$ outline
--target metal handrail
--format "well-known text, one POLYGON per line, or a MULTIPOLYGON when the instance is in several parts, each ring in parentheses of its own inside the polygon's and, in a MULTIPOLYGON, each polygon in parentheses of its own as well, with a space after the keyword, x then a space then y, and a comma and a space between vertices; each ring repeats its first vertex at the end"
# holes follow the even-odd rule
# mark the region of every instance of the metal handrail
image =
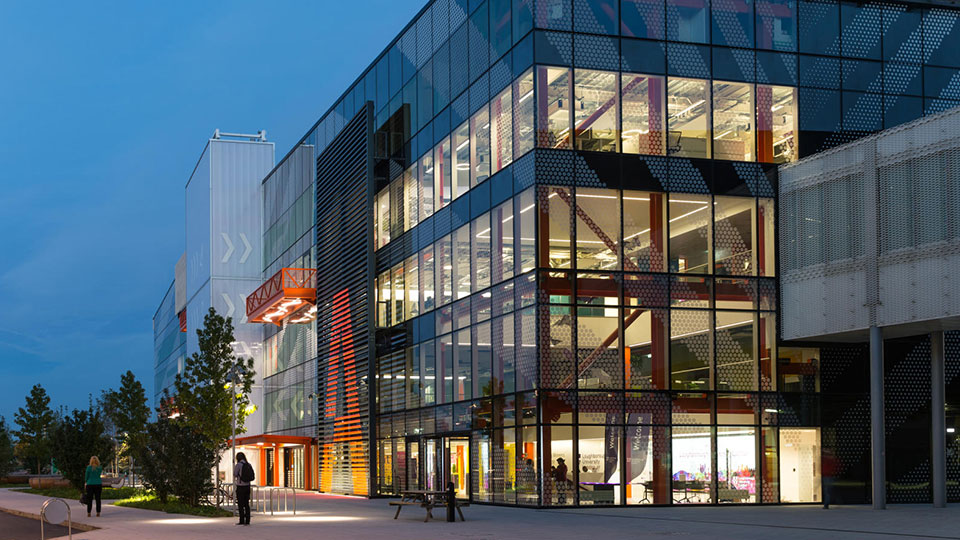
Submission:
POLYGON ((43 504, 40 511, 41 533, 41 540, 45 540, 44 522, 47 521, 45 512, 48 506, 51 502, 58 501, 64 504, 67 509, 68 514, 67 518, 69 539, 72 540, 72 512, 68 503, 64 500, 60 498, 52 498, 46 500, 43 504))

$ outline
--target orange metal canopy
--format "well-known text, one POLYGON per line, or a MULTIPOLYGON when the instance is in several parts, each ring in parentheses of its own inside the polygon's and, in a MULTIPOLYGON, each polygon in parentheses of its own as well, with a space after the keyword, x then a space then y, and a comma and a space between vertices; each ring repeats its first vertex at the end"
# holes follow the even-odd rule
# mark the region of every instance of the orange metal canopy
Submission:
POLYGON ((246 298, 246 311, 248 322, 272 323, 281 326, 284 320, 289 323, 307 323, 316 317, 316 269, 283 268, 246 298))
POLYGON ((264 446, 283 445, 309 445, 313 443, 312 437, 280 435, 273 435, 265 434, 263 435, 257 435, 242 437, 238 437, 236 441, 237 446, 249 446, 260 445, 264 446))

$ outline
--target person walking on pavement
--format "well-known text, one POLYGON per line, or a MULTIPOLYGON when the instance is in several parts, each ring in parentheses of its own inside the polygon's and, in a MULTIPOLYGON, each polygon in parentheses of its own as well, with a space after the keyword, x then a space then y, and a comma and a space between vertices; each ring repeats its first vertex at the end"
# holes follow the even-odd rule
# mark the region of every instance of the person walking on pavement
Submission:
POLYGON ((96 503, 96 515, 98 518, 101 514, 102 483, 101 476, 103 470, 98 456, 92 456, 85 471, 84 488, 86 494, 87 516, 91 517, 92 506, 95 498, 96 503))
POLYGON ((247 461, 244 453, 240 452, 236 455, 236 463, 234 469, 234 481, 236 488, 236 496, 239 514, 239 521, 236 525, 250 525, 251 513, 250 504, 251 488, 251 484, 255 477, 253 468, 247 461))

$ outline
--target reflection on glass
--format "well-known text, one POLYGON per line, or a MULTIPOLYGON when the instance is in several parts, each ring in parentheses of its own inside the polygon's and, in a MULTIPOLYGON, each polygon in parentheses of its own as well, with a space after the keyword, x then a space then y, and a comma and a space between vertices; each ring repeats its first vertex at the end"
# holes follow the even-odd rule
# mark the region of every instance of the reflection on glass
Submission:
POLYGON ((717 311, 716 316, 716 355, 717 375, 716 390, 757 391, 757 358, 754 340, 755 328, 755 313, 717 311))
POLYGON ((490 173, 490 129, 489 110, 484 107, 470 118, 470 162, 472 166, 471 171, 471 185, 475 186, 489 177, 490 173))
POLYGON ((454 198, 464 194, 470 189, 470 149, 469 126, 468 122, 464 122, 453 134, 453 150, 452 157, 453 161, 451 169, 454 176, 454 198))
POLYGON ((753 92, 753 85, 748 83, 713 82, 713 158, 740 161, 755 161, 756 157, 754 152, 755 140, 753 92))
POLYGON ((713 345, 711 332, 712 324, 710 311, 699 311, 674 309, 670 311, 671 319, 671 345, 670 350, 672 387, 676 389, 703 390, 713 389, 711 372, 713 345))
POLYGON ((619 263, 620 227, 620 196, 618 190, 591 188, 577 188, 576 193, 577 238, 576 243, 577 267, 582 270, 617 270, 621 267, 619 263))
POLYGON ((471 291, 476 292, 490 286, 491 235, 490 212, 482 215, 471 223, 471 241, 472 243, 471 254, 472 263, 474 271, 474 278, 471 291))
POLYGON ((404 321, 405 288, 404 290, 404 271, 402 263, 393 267, 391 271, 392 275, 393 292, 392 299, 392 323, 397 324, 404 321))
POLYGON ((537 70, 538 129, 537 142, 538 146, 550 148, 571 148, 570 131, 571 127, 570 86, 571 81, 570 70, 566 68, 539 66, 537 70))
POLYGON ((490 230, 488 234, 491 238, 491 283, 496 284, 513 276, 514 260, 514 237, 513 232, 514 226, 513 201, 508 201, 493 209, 491 213, 490 230))
POLYGON ((623 428, 615 425, 603 426, 579 426, 578 450, 579 460, 577 464, 579 470, 578 481, 579 487, 578 492, 580 505, 612 505, 621 503, 620 474, 621 465, 620 444, 615 444, 623 438, 623 428))
POLYGON ((536 214, 534 201, 535 195, 534 188, 529 188, 514 199, 514 215, 517 219, 516 231, 515 254, 517 273, 523 273, 533 269, 536 263, 535 240, 535 224, 536 214))
MULTIPOLYGON (((776 370, 778 364, 774 361, 778 357, 776 339, 776 317, 775 313, 760 313, 758 321, 758 349, 760 369, 760 375, 761 391, 768 391, 776 390, 775 384, 777 380, 776 370)), ((811 391, 819 392, 819 388, 811 391)))
POLYGON ((429 405, 437 402, 437 396, 435 348, 434 341, 430 340, 421 344, 420 349, 421 372, 423 376, 422 389, 423 387, 423 401, 424 405, 429 405))
POLYGON ((377 241, 378 247, 384 246, 391 241, 390 226, 390 218, 391 210, 389 192, 389 188, 381 191, 377 196, 377 220, 379 225, 377 241))
POLYGON ((434 186, 435 204, 434 208, 438 210, 448 204, 452 199, 451 150, 449 137, 445 137, 434 149, 434 157, 433 161, 434 169, 434 186))
POLYGON ((548 247, 546 250, 541 249, 541 256, 540 265, 558 268, 572 268, 571 252, 572 214, 573 197, 569 188, 552 186, 538 187, 539 209, 541 216, 539 233, 542 246, 548 247))
POLYGON ((491 396, 502 391, 497 382, 492 379, 492 359, 491 326, 489 321, 477 325, 473 327, 473 353, 474 369, 476 372, 476 391, 473 395, 491 396))
POLYGON ((669 428, 658 426, 644 425, 639 422, 626 426, 626 454, 624 458, 627 483, 626 496, 626 504, 670 504, 670 484, 669 451, 670 447, 669 428))
POLYGON ((433 154, 428 152, 420 158, 419 170, 420 178, 420 209, 419 216, 421 220, 426 218, 432 215, 434 211, 434 177, 433 154))
POLYGON ((793 87, 757 85, 757 105, 758 161, 772 163, 783 163, 795 161, 798 157, 796 136, 798 132, 797 121, 797 90, 793 87))
POLYGON ((767 198, 759 198, 758 203, 757 232, 757 252, 758 274, 761 276, 775 276, 776 265, 775 262, 775 244, 776 238, 774 226, 775 222, 775 216, 774 203, 773 199, 767 198))
POLYGON ((454 347, 452 334, 447 334, 436 339, 437 349, 437 379, 443 383, 438 386, 440 393, 438 397, 440 403, 448 403, 454 401, 454 375, 455 371, 454 366, 454 347))
POLYGON ((690 504, 709 503, 713 502, 712 476, 712 427, 674 427, 672 431, 672 484, 673 502, 679 504, 690 504))
POLYGON ((575 504, 575 494, 576 462, 573 450, 573 427, 567 426, 554 426, 544 429, 543 454, 544 462, 549 462, 549 470, 544 474, 543 483, 543 505, 548 506, 567 506, 575 504))
POLYGON ((797 1, 791 0, 757 0, 756 7, 756 32, 757 36, 756 43, 757 48, 784 51, 795 51, 797 47, 796 36, 797 21, 796 16, 797 1))
POLYGON ((404 199, 403 210, 403 230, 406 231, 414 227, 418 224, 419 203, 419 183, 417 173, 417 164, 415 163, 403 172, 403 195, 404 199))
POLYGON ((540 477, 538 437, 538 428, 534 426, 524 426, 519 431, 521 436, 516 478, 517 478, 517 503, 532 505, 538 504, 539 492, 538 486, 540 477))
POLYGON ((534 124, 534 82, 533 69, 531 68, 513 82, 514 140, 514 157, 518 158, 533 149, 535 137, 534 124))
POLYGON ((777 352, 778 360, 777 366, 778 390, 782 392, 820 392, 820 385, 819 367, 820 363, 820 348, 780 347, 777 352))
POLYGON ((420 307, 420 312, 424 313, 431 310, 435 307, 435 288, 434 251, 433 246, 429 246, 420 251, 420 266, 421 270, 420 274, 422 281, 422 293, 420 307))
POLYGON ((663 77, 623 73, 621 89, 622 103, 622 148, 624 153, 633 153, 659 155, 665 155, 665 114, 663 77))
POLYGON ((621 35, 632 37, 654 39, 664 39, 664 6, 662 1, 650 0, 621 0, 621 35))
POLYGON ((711 224, 712 220, 711 209, 711 200, 709 196, 689 194, 671 194, 669 200, 669 245, 670 271, 681 273, 711 273, 710 240, 712 236, 711 224))
POLYGON ((709 0, 667 0, 666 12, 667 16, 667 40, 703 43, 709 43, 709 0))
POLYGON ((669 389, 667 366, 667 316, 664 310, 624 309, 623 331, 624 335, 624 361, 628 386, 632 389, 669 389))
POLYGON ((665 271, 666 221, 665 194, 625 190, 622 195, 623 203, 623 243, 624 269, 631 271, 646 271, 661 272, 665 271))
POLYGON ((618 74, 614 72, 580 69, 575 70, 574 92, 574 119, 576 148, 580 150, 617 152, 619 143, 618 126, 619 122, 618 89, 618 74))
POLYGON ((435 282, 438 292, 437 301, 437 305, 441 306, 450 303, 453 299, 454 295, 453 288, 453 256, 452 252, 453 248, 451 235, 447 235, 437 240, 435 244, 435 250, 437 262, 435 268, 436 277, 435 282))
POLYGON ((493 383, 496 393, 509 393, 515 390, 514 376, 515 360, 514 319, 511 314, 493 319, 492 324, 493 383))
POLYGON ((751 427, 718 427, 717 432, 717 477, 718 485, 717 500, 721 503, 753 503, 757 501, 757 454, 756 429, 751 427))
MULTIPOLYGON (((613 307, 577 307, 577 332, 578 388, 597 388, 618 389, 623 388, 623 365, 619 356, 619 310, 616 306, 617 299, 615 295, 610 300, 613 307)), ((588 281, 578 279, 578 285, 588 281)))
POLYGON ((455 231, 453 238, 454 243, 453 262, 453 281, 455 289, 455 298, 458 299, 469 296, 471 289, 471 283, 473 276, 471 270, 471 237, 469 225, 465 225, 455 231))
POLYGON ((741 275, 745 276, 756 275, 756 239, 754 234, 756 218, 755 200, 751 197, 735 197, 717 196, 714 200, 714 225, 715 235, 714 256, 715 262, 714 273, 718 275, 741 275))
POLYGON ((492 169, 491 174, 496 173, 511 163, 513 159, 513 148, 512 137, 513 133, 512 118, 512 94, 510 85, 491 101, 491 112, 493 124, 490 136, 492 157, 492 169))
POLYGON ((472 358, 471 333, 469 329, 456 332, 456 345, 454 351, 455 378, 453 383, 454 401, 460 401, 472 398, 472 358))
POLYGON ((574 360, 572 348, 573 328, 573 314, 569 306, 540 306, 541 315, 549 324, 539 324, 540 344, 540 385, 545 388, 560 388, 564 389, 573 388, 575 379, 574 374, 574 360))
POLYGON ((696 158, 710 158, 709 134, 710 130, 710 105, 709 96, 710 88, 706 80, 673 77, 668 80, 667 104, 668 124, 667 150, 669 155, 696 158))
POLYGON ((712 42, 717 45, 750 48, 754 47, 754 11, 753 0, 712 0, 712 42))

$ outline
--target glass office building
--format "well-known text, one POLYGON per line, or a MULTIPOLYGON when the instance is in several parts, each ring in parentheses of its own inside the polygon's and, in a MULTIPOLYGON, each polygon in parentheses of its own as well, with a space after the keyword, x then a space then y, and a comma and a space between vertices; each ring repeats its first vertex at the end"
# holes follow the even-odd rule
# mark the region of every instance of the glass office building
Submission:
MULTIPOLYGON (((296 375, 306 385, 315 379, 319 490, 375 496, 454 485, 458 496, 478 502, 531 506, 639 505, 820 502, 822 449, 840 445, 846 430, 862 429, 832 421, 821 390, 837 388, 840 360, 864 353, 855 347, 778 343, 777 166, 888 127, 960 104, 960 10, 935 4, 814 0, 436 0, 425 7, 274 170, 309 153, 311 170, 303 186, 278 189, 291 211, 315 204, 314 222, 264 235, 265 269, 317 265, 316 322, 298 329, 318 342, 295 365, 316 365, 316 373, 296 375), (309 228, 316 235, 314 248, 297 240, 309 228)), ((265 359, 286 342, 289 328, 266 336, 265 359)), ((281 372, 279 358, 264 383, 281 372)))

